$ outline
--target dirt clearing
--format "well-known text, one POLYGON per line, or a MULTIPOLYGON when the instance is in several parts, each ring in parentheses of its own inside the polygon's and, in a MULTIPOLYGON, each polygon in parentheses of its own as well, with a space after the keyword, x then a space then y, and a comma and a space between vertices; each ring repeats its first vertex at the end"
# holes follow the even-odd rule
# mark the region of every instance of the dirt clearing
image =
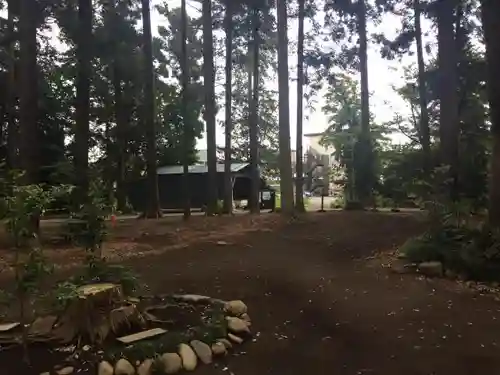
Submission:
MULTIPOLYGON (((230 356, 225 363, 201 367, 196 372, 201 375, 222 374, 246 375, 361 374, 399 375, 404 374, 440 374, 444 375, 495 374, 500 371, 499 341, 500 323, 500 304, 491 297, 472 292, 451 290, 447 281, 422 279, 411 275, 396 275, 366 259, 378 251, 389 251, 420 231, 423 225, 411 214, 340 212, 311 214, 306 218, 287 223, 275 215, 268 215, 269 221, 229 237, 214 229, 208 237, 201 235, 189 241, 181 248, 169 249, 169 245, 161 246, 161 236, 155 238, 150 247, 155 250, 138 257, 123 257, 123 262, 136 270, 153 293, 195 293, 230 299, 244 299, 251 312, 255 342, 244 345, 239 354, 230 356)), ((3 374, 16 374, 14 366, 3 365, 17 359, 0 354, 3 374)), ((147 244, 147 239, 131 241, 147 244)))

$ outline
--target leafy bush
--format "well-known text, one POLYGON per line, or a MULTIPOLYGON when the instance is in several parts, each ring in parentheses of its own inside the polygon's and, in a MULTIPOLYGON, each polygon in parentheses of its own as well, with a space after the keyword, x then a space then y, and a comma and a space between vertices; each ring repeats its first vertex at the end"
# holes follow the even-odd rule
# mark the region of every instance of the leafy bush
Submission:
POLYGON ((338 197, 337 195, 330 203, 330 208, 333 209, 340 209, 344 207, 345 203, 344 198, 342 197, 338 197))
POLYGON ((411 239, 404 244, 401 250, 411 262, 440 261, 447 268, 469 279, 480 280, 500 280, 500 231, 491 229, 487 224, 479 223, 473 219, 468 208, 468 203, 461 203, 452 205, 441 205, 434 203, 432 207, 428 207, 428 213, 429 229, 422 235, 411 239))

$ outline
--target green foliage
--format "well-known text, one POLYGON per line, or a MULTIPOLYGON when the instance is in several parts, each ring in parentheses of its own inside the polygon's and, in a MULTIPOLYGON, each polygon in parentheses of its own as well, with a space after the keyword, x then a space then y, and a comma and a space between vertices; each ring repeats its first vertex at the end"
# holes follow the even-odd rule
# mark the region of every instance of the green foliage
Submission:
POLYGON ((89 255, 100 255, 100 251, 107 234, 105 221, 107 216, 111 213, 111 208, 103 194, 104 188, 95 182, 91 187, 87 201, 78 212, 72 213, 68 226, 69 231, 72 235, 72 237, 77 244, 85 248, 89 255))
MULTIPOLYGON (((143 97, 142 88, 143 82, 141 73, 143 69, 141 31, 135 26, 141 17, 140 4, 137 0, 129 1, 111 1, 97 0, 94 5, 90 93, 90 125, 89 140, 90 168, 93 176, 98 175, 107 183, 109 193, 115 182, 126 196, 126 183, 139 178, 145 169, 145 138, 142 113, 143 97)), ((39 16, 41 34, 38 51, 38 94, 37 123, 40 151, 40 170, 37 181, 49 184, 74 184, 76 179, 73 163, 75 147, 74 105, 76 97, 75 89, 77 73, 76 44, 78 37, 78 11, 76 2, 64 2, 64 6, 59 5, 43 6, 39 16), (53 23, 56 27, 47 36, 45 32, 53 23)), ((183 149, 180 142, 182 130, 190 128, 191 140, 188 152, 194 162, 196 141, 203 131, 203 124, 200 120, 202 107, 202 93, 200 80, 194 79, 194 70, 201 70, 199 46, 194 42, 188 47, 193 53, 193 77, 188 119, 182 119, 180 113, 179 84, 170 76, 174 66, 174 45, 180 39, 174 30, 164 38, 155 38, 153 44, 155 71, 155 96, 157 103, 157 114, 158 164, 181 164, 183 149)), ((17 73, 14 93, 6 89, 0 97, 0 163, 6 159, 7 143, 14 141, 7 133, 7 114, 12 114, 17 129, 20 116, 18 109, 19 83, 17 73), (13 95, 13 109, 9 112, 9 95, 13 95)), ((3 88, 8 86, 9 68, 1 57, 8 52, 3 45, 0 49, 0 80, 3 88)), ((14 50, 17 67, 19 55, 16 41, 14 50)), ((201 40, 196 34, 198 28, 192 27, 193 37, 201 40)), ((68 202, 57 202, 53 205, 59 208, 68 202)), ((19 20, 15 17, 16 29, 19 20)))
POLYGON ((446 205, 436 203, 429 207, 428 230, 421 235, 406 242, 401 250, 411 262, 440 261, 444 266, 465 278, 477 280, 496 281, 500 280, 500 231, 493 229, 486 224, 482 223, 481 219, 470 215, 470 204, 465 203, 446 205))
POLYGON ((7 231, 10 235, 14 246, 15 256, 14 268, 15 272, 15 294, 20 310, 20 321, 23 328, 22 342, 24 350, 25 360, 28 361, 27 336, 29 307, 35 294, 39 290, 41 279, 53 270, 47 262, 43 254, 38 240, 39 218, 53 200, 67 190, 61 187, 44 188, 40 185, 17 185, 22 173, 11 173, 11 179, 2 182, 4 186, 2 211, 0 218, 4 220, 7 231))
POLYGON ((5 221, 6 228, 11 237, 16 253, 16 286, 18 294, 23 296, 32 293, 36 291, 41 277, 45 274, 49 273, 51 269, 46 262, 39 246, 38 237, 38 220, 46 208, 55 198, 68 191, 63 187, 53 187, 49 189, 45 189, 39 185, 31 185, 19 186, 14 183, 10 187, 10 194, 5 197, 2 217, 5 221))
POLYGON ((33 239, 37 233, 36 222, 36 218, 40 216, 53 198, 50 191, 46 191, 39 185, 30 185, 22 186, 12 185, 10 194, 4 198, 2 213, 2 217, 6 219, 6 229, 11 235, 15 246, 20 247, 25 246, 29 240, 33 239))
POLYGON ((383 135, 384 131, 383 127, 372 125, 371 135, 364 134, 361 129, 361 107, 360 90, 356 81, 349 74, 338 74, 331 83, 325 96, 326 104, 322 110, 328 115, 329 127, 326 131, 321 141, 323 145, 331 147, 335 150, 333 155, 343 170, 346 182, 345 189, 347 201, 356 201, 364 203, 372 196, 377 178, 376 174, 378 167, 377 150, 384 139, 383 135))
POLYGON ((102 247, 107 235, 106 218, 111 213, 111 208, 106 198, 103 193, 105 191, 101 184, 94 182, 91 186, 87 202, 82 206, 80 211, 73 213, 69 223, 69 230, 75 243, 85 249, 86 253, 86 267, 83 273, 73 278, 70 284, 63 284, 59 286, 61 295, 56 298, 64 300, 67 291, 71 291, 72 286, 78 286, 83 284, 104 282, 115 283, 121 285, 124 292, 129 295, 133 293, 137 290, 139 284, 137 275, 126 267, 119 265, 108 264, 102 254, 102 247))
MULTIPOLYGON (((178 331, 172 330, 156 338, 135 343, 124 348, 121 346, 111 348, 105 352, 104 356, 112 362, 122 358, 126 358, 133 361, 142 361, 147 358, 156 358, 160 355, 167 352, 176 352, 180 343, 188 343, 192 340, 200 340, 210 345, 218 339, 227 337, 227 323, 222 305, 212 305, 203 312, 200 312, 201 316, 200 324, 183 331, 178 331)), ((157 370, 162 370, 161 363, 157 363, 157 370)), ((178 310, 182 310, 181 305, 178 310)), ((184 312, 179 311, 180 315, 184 312)))
POLYGON ((55 296, 55 305, 56 309, 61 310, 65 309, 69 303, 75 300, 78 296, 77 289, 78 285, 74 283, 69 281, 64 281, 66 282, 59 283, 53 291, 53 295, 55 296))
POLYGON ((87 257, 87 266, 84 272, 74 277, 71 282, 78 286, 95 283, 113 283, 121 286, 123 291, 127 295, 133 295, 138 290, 139 284, 138 275, 128 268, 124 266, 116 264, 110 264, 103 258, 87 257))
POLYGON ((339 209, 344 208, 345 204, 345 200, 344 197, 335 197, 330 203, 330 208, 333 209, 339 209))

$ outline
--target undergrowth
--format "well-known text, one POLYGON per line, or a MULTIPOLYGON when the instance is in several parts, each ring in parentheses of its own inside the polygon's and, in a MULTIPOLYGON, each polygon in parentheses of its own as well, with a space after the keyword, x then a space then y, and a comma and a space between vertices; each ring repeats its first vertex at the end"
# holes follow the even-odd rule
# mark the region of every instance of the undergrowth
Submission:
POLYGON ((126 358, 133 362, 136 361, 143 361, 148 358, 156 358, 164 353, 171 352, 177 352, 179 344, 184 343, 188 343, 193 340, 200 340, 210 345, 219 339, 227 336, 227 323, 223 309, 223 307, 214 305, 207 310, 199 326, 192 327, 185 331, 170 331, 158 337, 147 340, 140 341, 125 347, 117 345, 108 349, 104 354, 104 358, 112 363, 121 358, 126 358))
POLYGON ((483 219, 472 215, 467 203, 442 205, 434 202, 427 205, 428 219, 428 229, 421 235, 407 241, 401 249, 409 261, 416 263, 431 261, 437 261, 442 262, 443 266, 466 279, 482 281, 500 281, 500 231, 493 229, 483 219))

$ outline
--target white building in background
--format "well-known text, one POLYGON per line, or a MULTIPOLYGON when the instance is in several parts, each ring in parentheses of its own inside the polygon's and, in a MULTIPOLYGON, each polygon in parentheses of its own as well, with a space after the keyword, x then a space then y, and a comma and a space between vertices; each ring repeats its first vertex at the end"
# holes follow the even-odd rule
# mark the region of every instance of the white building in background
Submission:
POLYGON ((313 186, 323 186, 323 194, 328 195, 333 194, 335 187, 332 181, 332 172, 336 170, 336 162, 333 156, 335 149, 332 147, 326 147, 320 143, 324 135, 324 131, 319 133, 312 133, 304 134, 304 148, 305 152, 304 161, 305 166, 304 171, 306 175, 305 188, 318 192, 313 186))
POLYGON ((196 163, 206 165, 208 161, 207 156, 207 150, 197 150, 197 156, 198 162, 196 163))
MULTIPOLYGON (((323 132, 319 133, 314 133, 304 134, 303 150, 304 150, 303 158, 305 173, 308 165, 310 167, 320 163, 324 164, 328 167, 334 167, 335 163, 334 158, 331 156, 334 151, 333 147, 325 147, 320 144, 322 138, 324 134, 323 132), (307 160, 310 159, 312 154, 314 160, 307 160)), ((198 164, 203 165, 207 165, 207 149, 197 151, 198 164)), ((291 149, 291 162, 293 171, 295 172, 297 160, 297 155, 296 150, 291 149)), ((217 149, 217 157, 220 162, 223 161, 224 157, 223 152, 217 149)))
POLYGON ((326 147, 320 144, 324 133, 323 132, 319 133, 314 133, 304 134, 304 146, 306 158, 308 154, 314 156, 318 160, 327 160, 326 164, 330 167, 333 167, 335 163, 334 159, 332 156, 334 149, 333 147, 326 147))
MULTIPOLYGON (((198 162, 197 160, 196 164, 201 165, 208 165, 208 161, 207 150, 205 149, 201 150, 197 150, 197 156, 198 162)), ((217 162, 223 162, 224 158, 223 150, 217 149, 216 154, 217 158, 217 162)))

